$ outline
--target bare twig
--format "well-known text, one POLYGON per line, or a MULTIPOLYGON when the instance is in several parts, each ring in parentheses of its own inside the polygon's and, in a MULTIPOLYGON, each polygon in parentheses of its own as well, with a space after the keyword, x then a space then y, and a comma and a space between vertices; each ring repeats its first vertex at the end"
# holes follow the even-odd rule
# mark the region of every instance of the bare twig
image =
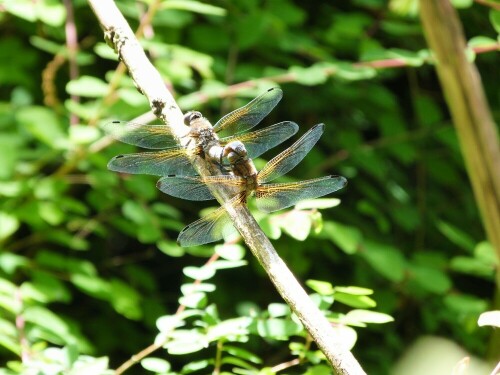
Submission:
MULTIPOLYGON (((228 214, 244 240, 268 274, 271 280, 280 294, 299 318, 304 326, 335 369, 338 374, 365 374, 361 367, 352 354, 342 345, 328 321, 311 300, 282 260, 249 211, 245 206, 240 205, 227 210, 228 214)), ((147 98, 153 111, 170 129, 181 145, 187 146, 188 139, 182 137, 189 131, 183 124, 183 115, 175 101, 164 85, 161 77, 149 61, 126 21, 112 0, 89 0, 89 3, 97 17, 104 31, 106 38, 117 52, 129 71, 138 88, 147 98)), ((206 162, 201 158, 194 156, 191 161, 200 175, 206 176, 217 172, 217 167, 206 162)), ((221 186, 214 186, 212 192, 221 204, 228 200, 234 195, 234 191, 221 186)))
MULTIPOLYGON (((456 11, 448 0, 420 0, 421 17, 427 41, 434 53, 437 61, 436 67, 446 100, 451 113, 475 197, 480 211, 487 236, 495 251, 498 260, 500 260, 500 152, 497 130, 482 87, 480 76, 474 64, 468 61, 465 53, 466 43, 462 27, 456 11)), ((500 351, 500 334, 494 334, 498 341, 491 346, 493 358, 498 358, 500 351)), ((497 307, 500 302, 500 295, 498 291, 500 286, 500 272, 497 272, 497 307)))

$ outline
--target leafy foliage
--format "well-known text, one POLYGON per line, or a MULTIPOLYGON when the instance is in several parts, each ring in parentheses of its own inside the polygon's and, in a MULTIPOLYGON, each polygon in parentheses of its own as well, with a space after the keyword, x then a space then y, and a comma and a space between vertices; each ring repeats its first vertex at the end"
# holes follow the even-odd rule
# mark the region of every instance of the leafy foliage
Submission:
MULTIPOLYGON (((488 331, 477 326, 477 319, 487 308, 494 290, 493 275, 498 266, 491 244, 487 244, 456 140, 417 17, 416 1, 397 1, 309 2, 299 5, 291 0, 218 2, 213 5, 192 0, 161 2, 142 43, 166 82, 174 88, 183 110, 198 109, 213 121, 274 85, 281 84, 286 96, 276 110, 264 121, 268 124, 290 119, 300 124, 302 133, 320 121, 326 124, 325 136, 291 176, 302 179, 337 173, 349 178, 349 187, 336 198, 303 202, 294 209, 267 215, 254 211, 257 220, 295 274, 313 290, 312 298, 336 327, 340 342, 352 348, 368 373, 386 373, 406 345, 422 333, 448 336, 476 354, 485 356, 488 331)), ((238 242, 183 249, 174 244, 178 231, 199 215, 200 206, 163 195, 155 188, 155 177, 118 175, 105 169, 108 161, 115 154, 133 152, 133 146, 113 143, 100 132, 99 124, 116 119, 147 121, 148 104, 128 76, 116 72, 117 58, 104 42, 96 20, 85 1, 74 1, 74 20, 61 1, 3 1, 0 82, 0 356, 6 364, 1 373, 105 374, 153 342, 164 349, 140 361, 143 370, 158 374, 222 372, 244 374, 272 374, 286 368, 287 373, 326 374, 330 369, 288 307, 280 301, 255 261, 238 242), (76 23, 78 49, 71 39, 66 43, 65 24, 76 23)), ((500 13, 469 1, 455 1, 470 42, 471 55, 480 69, 490 103, 498 103, 495 54, 472 53, 497 45, 500 13)), ((151 2, 122 1, 117 3, 134 28, 151 2)), ((267 161, 280 150, 265 154, 267 161)))

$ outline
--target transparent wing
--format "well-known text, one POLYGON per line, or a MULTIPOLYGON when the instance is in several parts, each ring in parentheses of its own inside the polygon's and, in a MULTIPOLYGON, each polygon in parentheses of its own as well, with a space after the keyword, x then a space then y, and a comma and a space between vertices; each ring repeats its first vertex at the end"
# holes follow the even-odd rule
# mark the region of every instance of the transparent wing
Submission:
POLYGON ((222 175, 220 176, 209 176, 205 177, 195 176, 167 176, 160 179, 157 184, 158 189, 169 195, 183 199, 197 201, 210 200, 214 198, 208 187, 210 185, 214 185, 216 184, 230 186, 244 186, 244 179, 230 175, 222 175))
POLYGON ((217 132, 227 131, 233 134, 241 133, 252 128, 262 121, 262 119, 268 115, 281 99, 283 95, 282 89, 277 88, 272 88, 254 99, 246 105, 224 116, 215 124, 214 129, 217 132))
POLYGON ((195 175, 196 173, 185 153, 184 149, 176 148, 163 151, 138 153, 130 154, 118 155, 111 159, 108 165, 108 169, 119 172, 134 174, 147 174, 161 176, 174 175, 172 174, 183 175, 195 175))
POLYGON ((275 179, 285 174, 292 169, 306 156, 322 135, 324 128, 324 124, 317 124, 307 132, 296 142, 267 163, 258 174, 259 183, 264 183, 275 179))
POLYGON ((256 195, 256 200, 258 209, 264 212, 271 212, 280 210, 294 205, 302 200, 317 198, 336 191, 342 188, 347 184, 347 180, 341 176, 329 176, 325 177, 298 182, 262 185, 257 188, 256 195))
POLYGON ((113 121, 102 126, 104 131, 115 139, 126 143, 144 148, 153 149, 163 149, 177 146, 176 142, 167 126, 163 125, 147 125, 138 123, 121 121, 113 121))
POLYGON ((286 121, 265 128, 261 130, 249 133, 228 137, 221 139, 220 142, 224 145, 234 141, 239 141, 243 142, 250 158, 256 158, 270 149, 280 144, 295 134, 298 130, 298 126, 295 122, 286 121))
POLYGON ((177 242, 180 246, 185 247, 195 246, 213 242, 220 240, 230 235, 236 231, 226 211, 227 206, 241 204, 244 202, 244 195, 240 194, 233 198, 224 205, 209 214, 187 226, 181 231, 178 237, 177 242))

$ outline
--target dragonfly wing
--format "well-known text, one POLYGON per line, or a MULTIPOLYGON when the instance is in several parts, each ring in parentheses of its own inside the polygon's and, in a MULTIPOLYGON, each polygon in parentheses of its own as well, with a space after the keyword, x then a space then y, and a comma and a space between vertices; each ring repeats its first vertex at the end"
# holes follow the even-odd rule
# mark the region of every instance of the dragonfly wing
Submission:
POLYGON ((215 124, 214 129, 217 132, 221 132, 225 130, 233 134, 241 133, 252 128, 262 121, 272 110, 282 98, 283 94, 282 90, 278 88, 272 88, 254 99, 246 105, 224 116, 215 124))
POLYGON ((322 135, 324 128, 324 124, 317 124, 306 133, 296 142, 291 146, 269 161, 258 174, 259 183, 264 183, 275 179, 285 174, 292 169, 306 156, 322 135))
POLYGON ((248 158, 256 158, 270 149, 280 144, 295 134, 298 130, 298 126, 295 122, 285 121, 254 132, 228 137, 220 140, 222 144, 227 144, 234 141, 242 141, 248 153, 248 158))
POLYGON ((160 176, 164 176, 176 174, 181 175, 195 175, 196 173, 185 153, 184 149, 176 148, 163 151, 118 155, 111 159, 108 165, 108 169, 119 172, 134 174, 147 174, 160 176))
POLYGON ((161 178, 157 183, 157 188, 163 192, 169 195, 183 199, 195 201, 201 201, 214 199, 207 185, 204 184, 202 178, 197 176, 167 176, 161 178))
POLYGON ((317 198, 336 191, 342 188, 347 184, 347 180, 341 176, 329 176, 325 177, 298 182, 262 185, 258 187, 256 194, 257 207, 264 212, 274 212, 294 205, 302 200, 317 198))
POLYGON ((157 186, 161 191, 172 196, 188 200, 199 201, 215 199, 210 191, 209 186, 214 185, 236 186, 241 188, 243 190, 245 179, 231 175, 219 175, 217 176, 208 176, 204 177, 196 176, 167 176, 162 178, 158 181, 157 186))
POLYGON ((102 126, 103 130, 109 135, 115 139, 126 143, 144 148, 153 149, 163 149, 177 146, 176 143, 169 128, 164 125, 146 125, 132 122, 118 121, 113 121, 102 126))
POLYGON ((180 246, 185 247, 195 246, 209 243, 217 241, 227 237, 236 231, 232 224, 230 219, 226 211, 226 207, 242 203, 242 195, 237 195, 225 204, 209 214, 185 227, 180 233, 178 237, 177 242, 180 246))

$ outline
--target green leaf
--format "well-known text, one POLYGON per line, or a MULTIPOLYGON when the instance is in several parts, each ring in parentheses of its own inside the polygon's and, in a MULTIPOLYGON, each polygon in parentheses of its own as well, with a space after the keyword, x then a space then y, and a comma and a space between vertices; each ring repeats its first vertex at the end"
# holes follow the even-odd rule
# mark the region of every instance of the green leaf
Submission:
POLYGON ((314 365, 316 366, 309 367, 305 373, 303 374, 306 375, 330 375, 333 373, 332 372, 331 368, 325 365, 314 365))
POLYGON ((361 231, 356 228, 348 226, 343 225, 339 223, 329 221, 324 223, 322 232, 320 233, 322 237, 326 237, 328 238, 347 254, 352 254, 356 252, 360 243, 362 239, 361 231))
POLYGON ((207 266, 201 267, 188 266, 183 269, 183 272, 186 276, 191 278, 195 280, 201 280, 201 281, 209 279, 215 275, 216 271, 214 267, 207 266))
POLYGON ((497 33, 500 34, 500 10, 495 10, 491 9, 489 15, 490 21, 494 28, 497 33))
POLYGON ((404 278, 406 266, 406 260, 399 250, 391 246, 385 244, 367 241, 363 244, 364 250, 360 254, 375 270, 392 282, 401 282, 404 278))
POLYGON ((483 48, 488 47, 492 47, 497 45, 497 41, 495 39, 487 37, 482 36, 478 36, 470 39, 467 43, 468 47, 474 48, 478 48, 483 47, 483 48))
POLYGON ((156 324, 157 327, 160 332, 167 333, 167 334, 179 327, 182 327, 185 323, 179 316, 173 315, 166 315, 168 316, 163 316, 157 319, 156 324))
POLYGON ((336 69, 335 70, 335 77, 343 79, 347 81, 365 80, 370 79, 376 76, 377 74, 376 70, 370 67, 354 66, 350 64, 340 63, 342 64, 335 64, 336 69))
POLYGON ((113 279, 110 283, 110 291, 111 303, 116 311, 129 319, 136 320, 140 319, 142 316, 142 311, 141 304, 142 300, 140 294, 134 289, 124 282, 118 279, 113 279))
POLYGON ((444 296, 444 302, 447 307, 455 313, 460 314, 471 314, 478 315, 487 310, 488 303, 486 301, 471 295, 452 294, 444 296))
POLYGON ((55 27, 61 27, 66 19, 66 12, 63 4, 53 1, 49 1, 45 0, 36 2, 36 11, 38 19, 50 26, 55 27))
POLYGON ((245 249, 243 246, 236 244, 222 244, 224 245, 219 245, 215 246, 215 252, 223 258, 230 261, 242 260, 245 255, 245 249))
POLYGON ((196 309, 196 308, 200 309, 204 308, 207 304, 208 300, 206 294, 202 292, 196 292, 198 293, 194 293, 183 296, 179 298, 179 303, 182 305, 187 306, 185 307, 196 309))
POLYGON ((268 307, 269 316, 273 318, 281 317, 285 316, 289 316, 291 312, 290 308, 287 304, 281 303, 271 303, 268 307))
POLYGON ((473 4, 473 0, 451 0, 451 2, 453 5, 455 7, 459 9, 463 9, 471 7, 473 4))
POLYGON ((252 319, 245 317, 238 318, 228 319, 209 327, 207 331, 207 339, 211 342, 216 341, 222 338, 230 340, 235 340, 246 337, 249 332, 248 328, 252 319))
POLYGON ((68 146, 67 137, 62 128, 54 112, 44 107, 31 106, 20 109, 16 114, 18 122, 32 135, 37 139, 55 149, 66 149, 68 146))
POLYGON ((108 282, 94 275, 90 276, 82 274, 74 274, 70 276, 71 282, 78 288, 85 293, 96 298, 103 299, 107 300, 111 291, 111 287, 108 282))
MULTIPOLYGON (((224 356, 221 362, 223 364, 229 364, 237 366, 236 368, 240 368, 243 369, 256 371, 257 370, 254 366, 249 364, 245 361, 241 359, 229 356, 224 356)), ((236 372, 236 369, 232 371, 236 372)))
POLYGON ((458 256, 451 259, 450 266, 451 270, 462 273, 467 274, 483 277, 490 278, 494 275, 495 270, 495 266, 480 259, 469 257, 462 256, 458 256))
POLYGON ((132 200, 128 200, 123 204, 122 208, 122 212, 125 217, 130 220, 137 224, 150 224, 150 214, 144 206, 132 200))
POLYGON ((208 347, 208 341, 204 335, 194 330, 177 330, 171 333, 173 339, 164 346, 167 350, 169 354, 174 355, 180 355, 192 353, 197 352, 208 347))
POLYGON ((484 241, 477 244, 474 250, 474 255, 477 259, 489 264, 493 265, 497 265, 499 264, 499 260, 496 256, 494 249, 490 242, 484 241))
POLYGON ((65 321, 55 314, 49 310, 44 307, 38 306, 32 306, 28 307, 24 310, 23 317, 26 321, 37 325, 54 335, 63 341, 69 343, 73 342, 73 336, 70 332, 69 327, 65 321))
POLYGON ((425 63, 425 59, 417 52, 408 51, 399 49, 390 49, 387 53, 388 57, 397 59, 403 61, 406 65, 416 67, 422 66, 425 63))
POLYGON ((259 220, 259 224, 263 231, 266 235, 268 237, 275 240, 281 237, 281 231, 280 220, 278 216, 279 215, 267 215, 260 219, 259 220))
POLYGON ((295 75, 296 81, 300 84, 310 86, 315 86, 323 83, 327 81, 328 76, 325 71, 325 67, 314 65, 313 66, 306 68, 298 66, 294 66, 290 67, 289 72, 295 75))
POLYGON ((261 358, 260 358, 254 354, 244 349, 237 347, 229 345, 224 345, 223 347, 223 351, 227 352, 227 353, 239 358, 258 364, 261 364, 262 362, 261 358))
MULTIPOLYGON (((23 267, 27 267, 30 262, 26 257, 11 253, 6 252, 4 253, 0 253, 0 269, 7 274, 10 275, 17 271, 18 268, 23 267)), ((1 223, 1 218, 0 221, 1 223)), ((0 227, 1 229, 1 224, 0 227)))
POLYGON ((88 144, 95 141, 100 138, 101 135, 99 131, 96 127, 87 126, 83 125, 72 125, 69 129, 69 138, 72 143, 78 145, 88 144))
POLYGON ((438 230, 447 238, 453 243, 467 251, 472 252, 475 246, 475 241, 468 234, 454 226, 446 222, 442 221, 438 221, 437 226, 438 230))
POLYGON ((334 296, 335 300, 342 303, 352 307, 359 308, 371 308, 376 306, 376 302, 371 298, 365 295, 357 295, 347 294, 340 292, 335 292, 334 296))
POLYGON ((188 0, 169 0, 161 3, 161 8, 166 9, 172 9, 183 10, 201 14, 216 16, 225 16, 227 11, 223 8, 203 3, 198 1, 188 0))
POLYGON ((417 282, 421 287, 430 292, 438 294, 444 294, 452 287, 452 283, 449 277, 443 272, 437 269, 428 267, 420 266, 414 266, 414 265, 410 267, 411 276, 415 282, 417 282))
POLYGON ((352 328, 347 326, 341 325, 337 325, 332 327, 334 332, 334 336, 337 344, 342 346, 344 349, 349 350, 353 348, 357 340, 357 335, 356 331, 352 328))
POLYGON ((209 293, 207 292, 212 292, 216 290, 216 288, 215 284, 203 283, 187 283, 182 285, 181 286, 181 290, 183 294, 184 295, 188 295, 193 293, 202 292, 209 293))
POLYGON ((59 225, 64 221, 65 217, 64 213, 56 203, 52 202, 39 202, 38 207, 38 212, 39 216, 49 224, 55 226, 59 225))
POLYGON ((109 88, 107 83, 97 77, 87 76, 84 75, 76 79, 71 81, 67 84, 66 89, 69 94, 74 95, 93 98, 100 97, 107 95, 109 88))
POLYGON ((346 318, 351 321, 357 322, 368 323, 381 324, 391 322, 395 319, 389 315, 382 313, 367 310, 357 309, 349 311, 346 315, 346 318))
POLYGON ((143 368, 149 371, 159 373, 165 373, 169 371, 170 371, 171 367, 170 363, 162 358, 148 357, 149 358, 144 358, 140 363, 143 368))
POLYGON ((215 270, 224 269, 238 268, 239 267, 245 266, 249 263, 245 260, 237 260, 233 261, 225 260, 218 260, 214 262, 211 265, 215 270))
POLYGON ((360 287, 355 286, 351 286, 343 287, 339 286, 334 288, 336 292, 340 292, 345 294, 358 295, 369 295, 373 294, 373 290, 371 289, 360 287))
POLYGON ((8 12, 20 18, 30 22, 34 22, 37 18, 35 4, 30 2, 16 1, 7 1, 3 4, 8 12))
POLYGON ((308 237, 311 230, 312 224, 311 216, 308 212, 296 210, 292 210, 280 216, 279 223, 283 231, 293 238, 299 241, 304 241, 308 237))
POLYGON ((200 360, 198 361, 193 361, 182 367, 181 374, 188 374, 192 372, 203 370, 206 370, 208 367, 213 365, 213 360, 200 360))
POLYGON ((3 240, 9 237, 16 232, 20 225, 19 220, 14 216, 5 212, 0 211, 0 240, 3 240))
POLYGON ((167 241, 161 240, 156 243, 156 244, 159 250, 168 255, 172 257, 180 257, 184 255, 185 253, 184 249, 172 241, 167 241))
POLYGON ((273 319, 261 320, 257 321, 255 325, 256 332, 263 338, 270 338, 278 340, 288 340, 290 336, 297 335, 303 330, 301 325, 291 320, 272 318, 273 319))
POLYGON ((318 199, 305 200, 298 203, 295 207, 298 210, 321 209, 333 208, 339 205, 341 201, 337 198, 316 198, 318 199))
POLYGON ((306 285, 321 295, 333 295, 334 291, 333 285, 331 283, 323 281, 317 280, 306 280, 306 285))

